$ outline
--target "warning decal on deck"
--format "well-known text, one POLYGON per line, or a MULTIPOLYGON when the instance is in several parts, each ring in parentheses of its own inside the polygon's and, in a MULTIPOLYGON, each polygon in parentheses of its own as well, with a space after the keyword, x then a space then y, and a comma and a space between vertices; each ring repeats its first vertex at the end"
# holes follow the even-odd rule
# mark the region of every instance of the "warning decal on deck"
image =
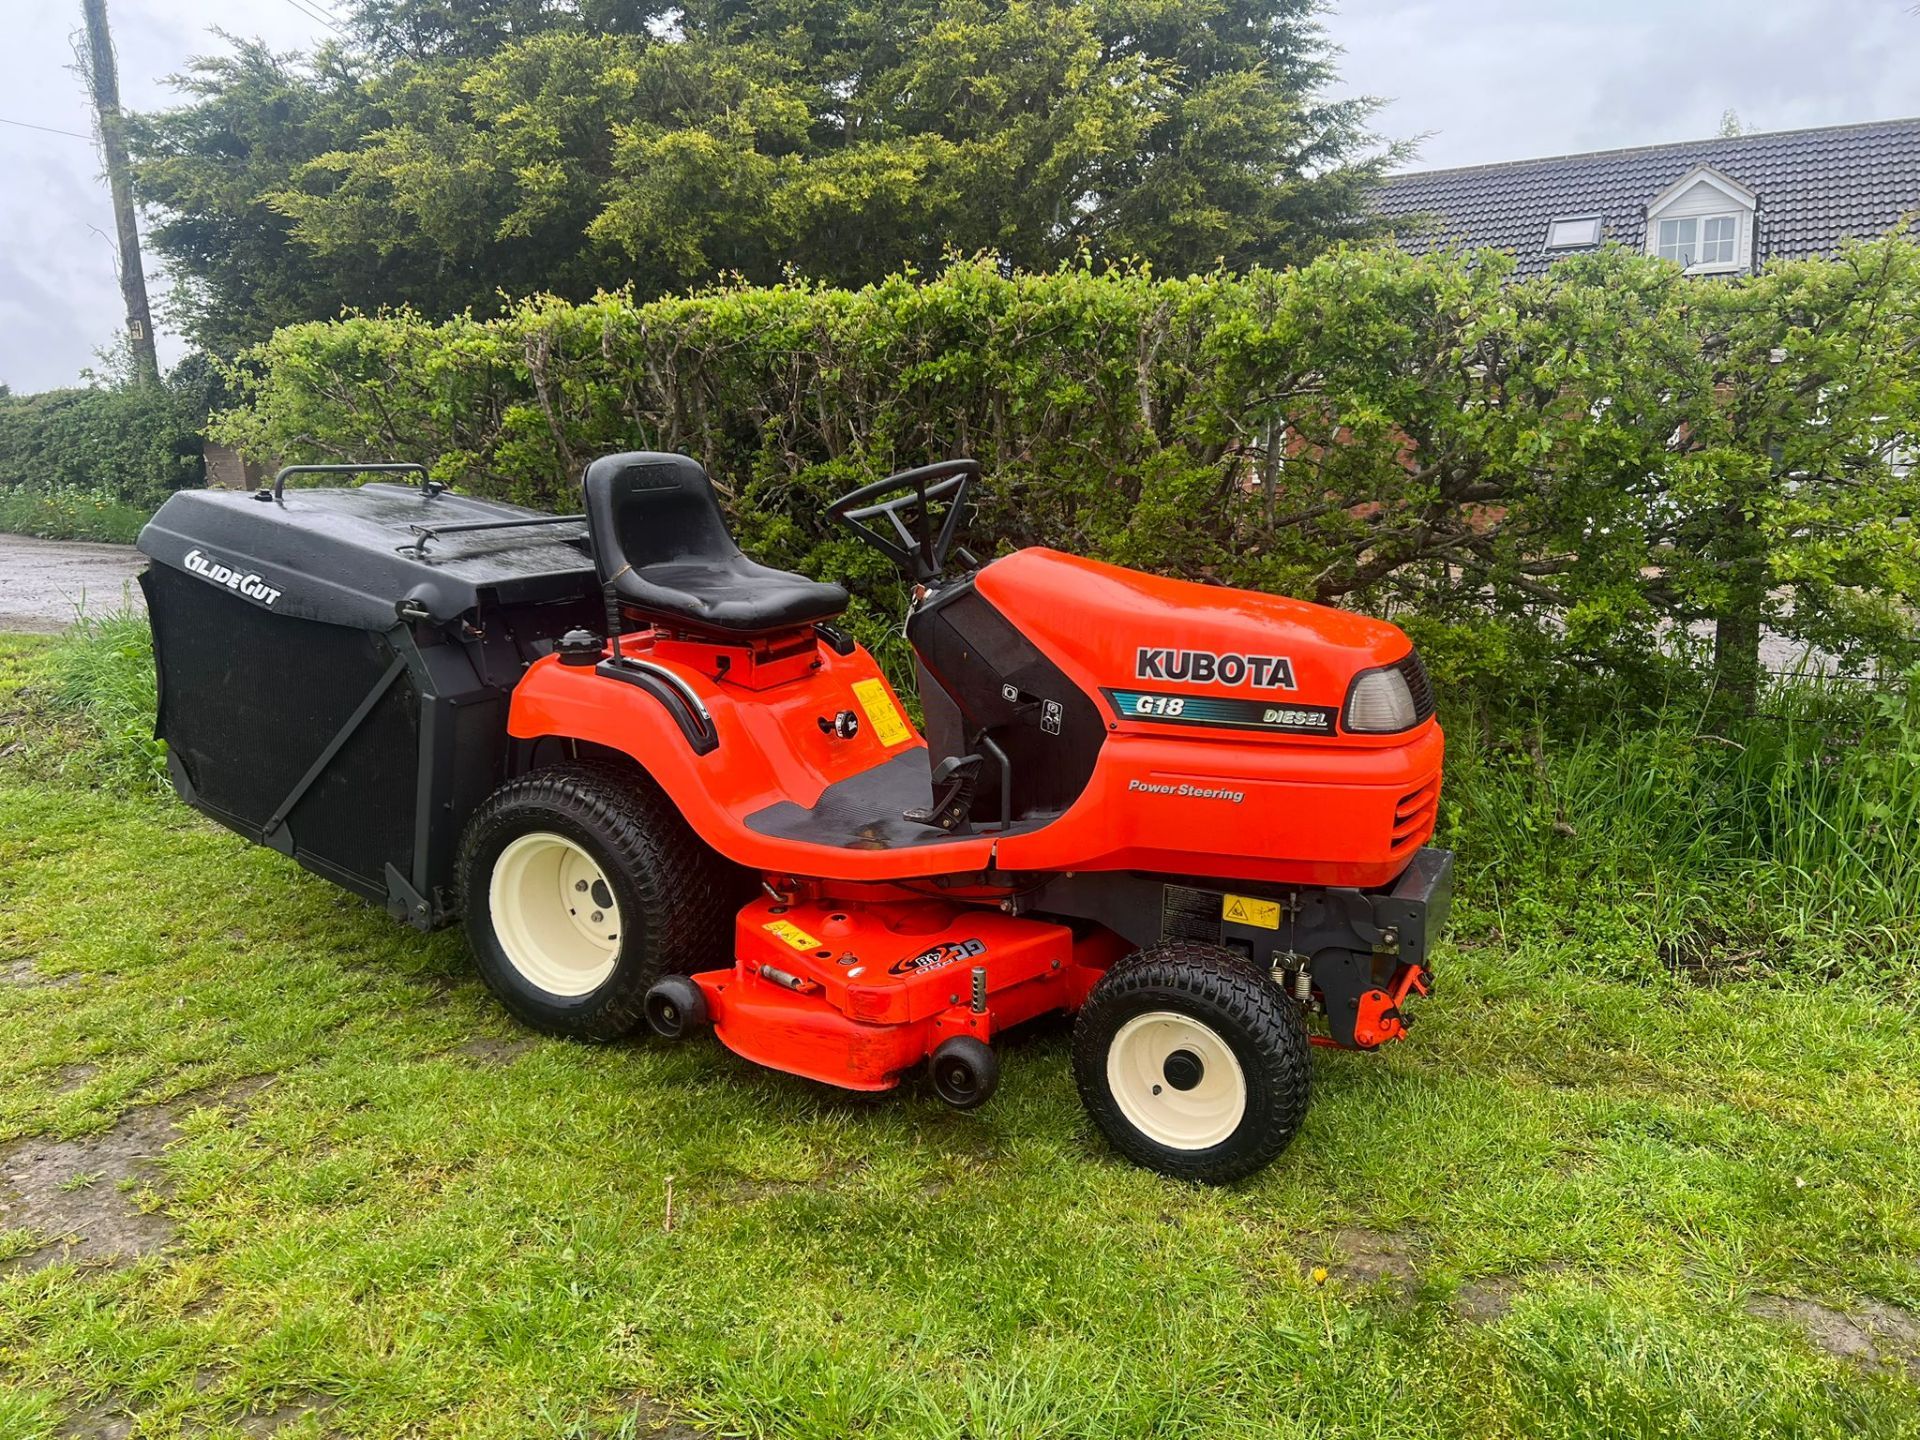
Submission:
POLYGON ((890 747, 911 738, 911 732, 883 682, 875 677, 853 683, 853 691, 864 711, 874 733, 884 746, 890 747))
POLYGON ((1222 919, 1227 922, 1253 926, 1268 929, 1277 929, 1280 923, 1281 909, 1279 902, 1251 897, 1228 894, 1222 897, 1222 919))
POLYGON ((775 935, 796 950, 813 950, 822 948, 819 941, 797 926, 785 920, 776 920, 763 925, 763 929, 775 935))

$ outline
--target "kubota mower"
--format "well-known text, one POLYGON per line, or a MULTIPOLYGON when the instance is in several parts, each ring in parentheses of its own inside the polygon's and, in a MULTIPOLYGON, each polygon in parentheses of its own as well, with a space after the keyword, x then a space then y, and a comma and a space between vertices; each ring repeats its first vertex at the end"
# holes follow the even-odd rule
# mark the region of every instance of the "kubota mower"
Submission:
POLYGON ((1074 1014, 1072 1065, 1087 1112, 1119 1151, 1166 1174, 1218 1182, 1249 1174, 1289 1143, 1308 1103, 1310 1041, 1365 1050, 1404 1036, 1449 899, 1450 855, 1430 848, 1444 750, 1427 679, 1405 635, 1393 625, 1301 602, 1150 576, 1039 548, 980 563, 954 543, 979 466, 950 460, 856 489, 829 510, 906 571, 923 735, 868 652, 832 624, 848 602, 843 589, 755 564, 733 544, 706 474, 686 456, 632 452, 587 467, 584 515, 552 516, 454 494, 415 466, 294 468, 418 470, 420 484, 348 486, 175 494, 141 536, 160 675, 159 731, 179 793, 209 815, 427 929, 462 915, 481 974, 517 1017, 551 1033, 606 1041, 642 1024, 673 1040, 706 1032, 754 1062, 853 1091, 886 1091, 920 1070, 949 1105, 977 1107, 995 1091, 1002 1034, 1047 1013, 1074 1014))

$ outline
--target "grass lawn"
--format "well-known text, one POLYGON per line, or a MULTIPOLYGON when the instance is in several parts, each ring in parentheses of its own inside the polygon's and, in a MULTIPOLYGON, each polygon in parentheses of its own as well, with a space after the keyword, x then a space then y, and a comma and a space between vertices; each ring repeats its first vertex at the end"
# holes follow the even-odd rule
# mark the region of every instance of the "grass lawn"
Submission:
POLYGON ((454 932, 423 939, 285 861, 86 764, 86 741, 42 714, 40 641, 0 640, 0 1219, 0 1436, 621 1436, 721 1434, 812 1437, 1920 1435, 1920 1054, 1910 1009, 1869 984, 1757 979, 1714 986, 1567 967, 1575 946, 1507 945, 1467 897, 1461 930, 1411 1042, 1377 1055, 1319 1054, 1307 1128, 1269 1172, 1229 1190, 1188 1189, 1118 1162, 1079 1113, 1060 1032, 1012 1046, 999 1097, 963 1116, 918 1090, 869 1106, 749 1067, 708 1042, 580 1047, 520 1031, 483 991, 454 932))

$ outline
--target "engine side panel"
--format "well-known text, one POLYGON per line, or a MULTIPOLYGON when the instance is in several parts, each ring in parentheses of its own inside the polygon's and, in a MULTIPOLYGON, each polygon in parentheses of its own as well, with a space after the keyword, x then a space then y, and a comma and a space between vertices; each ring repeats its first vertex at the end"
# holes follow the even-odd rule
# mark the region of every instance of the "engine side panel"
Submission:
POLYGON ((1406 744, 1391 749, 1281 746, 1259 740, 1215 742, 1147 735, 1111 736, 1086 793, 1066 814, 1038 831, 1007 836, 995 856, 1000 869, 1033 871, 1129 869, 1155 873, 1321 885, 1369 887, 1390 883, 1431 835, 1444 741, 1431 725, 1406 744))

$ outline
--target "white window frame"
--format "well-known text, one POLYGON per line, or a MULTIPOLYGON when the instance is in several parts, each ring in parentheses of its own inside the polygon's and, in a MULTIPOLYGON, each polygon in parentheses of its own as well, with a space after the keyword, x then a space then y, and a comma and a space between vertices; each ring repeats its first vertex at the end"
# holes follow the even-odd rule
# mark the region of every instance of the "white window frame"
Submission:
POLYGON ((1729 211, 1699 217, 1698 239, 1703 255, 1708 245, 1707 230, 1709 226, 1723 223, 1731 227, 1730 233, 1723 238, 1711 242, 1717 247, 1724 247, 1727 252, 1724 258, 1702 259, 1697 263, 1706 268, 1718 268, 1728 266, 1737 266, 1740 262, 1740 246, 1742 218, 1737 212, 1729 211))
POLYGON ((1737 212, 1728 211, 1709 214, 1659 218, 1653 221, 1655 255, 1683 264, 1688 273, 1709 273, 1741 268, 1739 259, 1740 217, 1737 212), (1679 228, 1691 224, 1694 233, 1691 241, 1681 242, 1677 238, 1670 248, 1664 238, 1667 227, 1679 228), (1711 242, 1706 239, 1707 226, 1722 223, 1731 226, 1732 234, 1711 242), (1698 258, 1709 244, 1728 250, 1726 258, 1704 259, 1698 258), (1683 244, 1691 247, 1686 260, 1681 262, 1678 254, 1668 255, 1669 248, 1680 251, 1683 244))

